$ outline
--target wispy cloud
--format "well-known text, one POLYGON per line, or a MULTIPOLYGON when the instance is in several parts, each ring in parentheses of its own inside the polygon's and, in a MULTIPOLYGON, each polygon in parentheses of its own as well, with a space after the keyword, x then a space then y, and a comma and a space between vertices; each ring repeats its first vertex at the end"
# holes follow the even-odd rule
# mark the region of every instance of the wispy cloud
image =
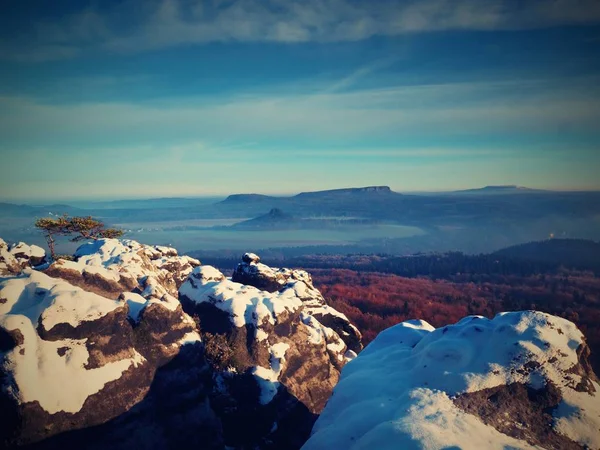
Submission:
POLYGON ((158 101, 63 104, 45 104, 31 99, 14 97, 0 98, 0 133, 3 137, 2 148, 33 148, 42 146, 49 141, 66 148, 135 145, 148 145, 165 142, 172 144, 203 141, 209 147, 227 148, 244 143, 276 146, 300 141, 313 146, 326 145, 359 145, 363 142, 408 142, 416 137, 422 140, 449 139, 454 136, 487 138, 491 135, 517 136, 547 134, 548 130, 561 131, 565 134, 597 135, 597 121, 600 116, 599 91, 594 88, 594 79, 560 88, 541 80, 518 83, 462 83, 398 87, 315 94, 311 92, 303 95, 247 96, 220 98, 220 102, 206 102, 203 98, 163 99, 158 101))
POLYGON ((127 0, 110 9, 100 12, 89 6, 61 20, 53 22, 38 22, 20 39, 4 38, 0 44, 4 58, 35 62, 57 59, 71 58, 88 51, 139 52, 186 44, 200 44, 214 42, 266 42, 293 43, 314 41, 326 42, 359 41, 375 36, 395 36, 404 34, 444 30, 510 30, 596 23, 600 22, 600 3, 596 0, 526 0, 519 2, 511 0, 381 0, 358 2, 347 0, 237 0, 233 2, 189 0, 161 0, 155 1, 127 0))

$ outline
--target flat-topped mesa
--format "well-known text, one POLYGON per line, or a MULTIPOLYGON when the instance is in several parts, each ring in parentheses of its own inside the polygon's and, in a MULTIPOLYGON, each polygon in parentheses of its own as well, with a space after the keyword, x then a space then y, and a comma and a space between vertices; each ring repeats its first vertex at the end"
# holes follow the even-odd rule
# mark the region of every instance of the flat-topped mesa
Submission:
POLYGON ((327 195, 332 194, 336 195, 343 194, 341 195, 350 194, 363 194, 367 193, 372 194, 372 193, 381 194, 388 194, 393 193, 389 186, 366 186, 368 187, 348 188, 344 188, 328 190, 318 191, 313 191, 303 192, 296 195, 296 197, 306 197, 327 195))
POLYGON ((345 366, 332 396, 313 429, 312 436, 302 449, 346 448, 351 449, 376 448, 380 449, 415 448, 566 449, 600 449, 600 385, 587 360, 589 351, 582 334, 574 324, 562 318, 535 311, 499 313, 493 320, 478 316, 469 316, 455 324, 436 329, 424 321, 404 322, 381 332, 350 365, 345 366))
MULTIPOLYGON (((0 424, 0 445, 21 445, 39 441, 64 432, 100 424, 127 412, 147 396, 157 370, 178 356, 184 345, 201 342, 195 322, 183 311, 177 298, 168 293, 170 286, 176 291, 178 272, 167 275, 168 270, 178 258, 172 249, 147 247, 132 241, 103 240, 81 246, 77 252, 78 261, 58 260, 44 272, 26 268, 16 275, 0 279, 0 402, 5 420, 0 424)), ((177 267, 185 272, 185 264, 197 264, 184 258, 177 267)), ((201 346, 195 345, 194 350, 203 362, 201 346)), ((23 244, 15 247, 19 255, 27 250, 23 244)), ((190 374, 207 369, 186 367, 190 374)), ((31 252, 30 260, 40 252, 31 252)), ((178 393, 176 388, 171 395, 176 397, 178 393)))
POLYGON ((338 378, 341 367, 357 354, 351 349, 361 350, 360 333, 350 324, 345 316, 328 306, 306 272, 298 270, 272 268, 262 263, 256 254, 246 253, 237 267, 232 278, 228 279, 214 267, 202 266, 195 268, 178 292, 185 311, 197 317, 209 360, 221 371, 216 381, 227 401, 222 405, 212 405, 223 420, 227 445, 238 446, 240 420, 255 432, 254 446, 271 440, 275 448, 300 445, 307 436, 316 416, 324 406, 338 378), (320 319, 333 316, 349 330, 343 336, 320 319), (256 400, 247 403, 252 394, 256 400))

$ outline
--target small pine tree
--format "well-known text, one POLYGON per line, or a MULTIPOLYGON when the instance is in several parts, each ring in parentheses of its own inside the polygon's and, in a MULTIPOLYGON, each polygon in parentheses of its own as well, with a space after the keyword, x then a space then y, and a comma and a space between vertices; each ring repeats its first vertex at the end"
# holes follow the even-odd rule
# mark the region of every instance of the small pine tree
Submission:
POLYGON ((85 217, 69 217, 66 214, 57 218, 40 218, 35 222, 35 226, 43 232, 45 237, 53 260, 55 259, 55 236, 67 236, 76 235, 70 240, 74 242, 89 239, 95 240, 101 238, 117 238, 123 235, 123 230, 112 228, 105 228, 104 223, 89 216, 85 217))

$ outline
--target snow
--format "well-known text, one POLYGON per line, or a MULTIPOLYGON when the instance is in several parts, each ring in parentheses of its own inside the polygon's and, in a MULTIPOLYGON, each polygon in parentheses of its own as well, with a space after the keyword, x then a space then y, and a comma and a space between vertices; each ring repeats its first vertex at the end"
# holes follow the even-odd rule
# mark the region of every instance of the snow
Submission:
POLYGON ((141 312, 146 307, 148 300, 136 293, 130 292, 125 292, 121 294, 121 297, 125 302, 128 306, 128 317, 137 322, 139 320, 141 312))
POLYGON ((0 238, 0 275, 9 274, 13 270, 18 270, 20 267, 20 262, 10 250, 7 243, 4 239, 0 238))
POLYGON ((221 272, 210 266, 202 266, 194 268, 187 281, 178 289, 181 295, 196 303, 208 302, 229 314, 232 324, 238 328, 250 323, 258 329, 265 319, 271 324, 275 324, 278 317, 285 312, 291 312, 301 307, 302 301, 295 296, 293 290, 287 289, 273 293, 262 291, 252 286, 248 286, 237 283, 225 278, 221 272))
MULTIPOLYGON (((131 292, 123 292, 120 297, 128 305, 129 309, 128 316, 135 321, 139 321, 142 312, 149 304, 155 304, 174 312, 180 304, 178 300, 166 293, 161 299, 151 298, 148 299, 139 294, 131 292)), ((191 321, 188 315, 184 314, 181 319, 185 321, 191 321)))
POLYGON ((176 291, 170 292, 165 280, 170 280, 174 277, 185 279, 194 266, 198 266, 201 262, 188 256, 177 256, 177 249, 161 246, 153 246, 144 245, 132 240, 100 239, 82 245, 76 250, 75 255, 78 259, 76 264, 84 268, 77 270, 75 265, 69 266, 75 270, 97 273, 110 280, 119 281, 121 277, 130 279, 137 283, 143 283, 144 290, 141 296, 148 297, 153 296, 159 298, 168 293, 174 295, 176 291), (174 265, 179 267, 176 273, 170 268, 174 265))
POLYGON ((283 368, 285 360, 285 353, 289 348, 289 344, 281 342, 271 346, 270 349, 270 368, 265 368, 261 366, 257 366, 252 369, 252 374, 254 375, 261 390, 259 401, 262 405, 265 405, 272 401, 277 392, 278 387, 280 383, 277 380, 283 368))
POLYGON ((345 448, 353 449, 438 448, 456 447, 463 448, 531 448, 527 443, 510 438, 485 425, 475 416, 465 414, 454 405, 451 399, 455 395, 518 382, 540 387, 540 380, 552 381, 563 392, 564 406, 555 412, 555 430, 582 444, 595 448, 600 448, 600 435, 597 431, 600 425, 600 386, 594 382, 595 396, 575 391, 569 370, 577 361, 576 349, 583 341, 583 336, 574 324, 564 319, 533 311, 513 313, 500 313, 492 320, 474 316, 468 317, 456 324, 437 329, 423 321, 404 322, 384 331, 353 360, 346 364, 332 396, 313 429, 313 435, 303 448, 310 449, 345 448), (530 371, 520 370, 529 361, 540 362, 540 367, 530 371))
POLYGON ((312 315, 332 315, 340 318, 345 321, 349 321, 346 315, 340 312, 328 305, 324 304, 316 307, 307 308, 307 311, 312 315))
POLYGON ((66 323, 76 327, 85 321, 95 320, 111 312, 120 306, 120 302, 102 297, 91 292, 87 292, 60 279, 52 278, 40 272, 36 272, 31 269, 25 269, 22 276, 6 279, 0 282, 0 298, 6 298, 6 303, 0 303, 0 314, 24 315, 32 324, 37 324, 40 318, 45 329, 49 331, 56 325, 60 323, 66 323))
POLYGON ((592 396, 586 393, 576 391, 572 389, 563 390, 563 399, 556 410, 553 414, 554 420, 554 427, 558 432, 583 445, 589 448, 600 448, 600 425, 600 387, 597 383, 593 383, 596 390, 596 396, 592 396))
POLYGON ((45 250, 37 245, 29 245, 23 242, 19 242, 19 243, 11 245, 10 249, 10 253, 16 257, 19 255, 24 255, 28 258, 32 257, 37 258, 41 258, 45 257, 45 250))
POLYGON ((319 344, 324 340, 327 342, 326 347, 328 351, 339 354, 338 356, 341 361, 345 358, 343 356, 346 349, 346 345, 336 332, 332 329, 323 325, 313 316, 302 312, 300 317, 309 332, 308 342, 315 344, 319 344))
POLYGON ((267 333, 263 330, 259 328, 257 328, 256 331, 256 340, 260 342, 266 340, 268 337, 268 333, 267 333))
POLYGON ((192 331, 187 333, 183 336, 179 342, 180 345, 184 345, 191 344, 198 342, 201 342, 201 338, 198 332, 194 331, 192 331))
POLYGON ((252 263, 255 263, 261 260, 260 259, 256 254, 249 252, 248 252, 243 255, 243 259, 247 261, 252 261, 252 263))
POLYGON ((119 282, 120 278, 119 274, 117 272, 106 269, 100 266, 96 266, 86 265, 80 262, 71 261, 60 259, 54 262, 54 266, 64 269, 69 270, 75 271, 81 274, 87 273, 100 276, 105 279, 117 282, 119 282))
POLYGON ((4 369, 13 377, 10 389, 21 403, 38 401, 41 407, 51 414, 61 411, 74 413, 80 410, 88 397, 98 392, 109 382, 118 379, 129 367, 138 365, 146 361, 136 350, 131 350, 129 357, 92 369, 85 369, 89 356, 85 339, 64 339, 45 341, 38 336, 36 329, 39 319, 48 331, 59 323, 67 323, 75 327, 86 321, 95 320, 120 307, 120 303, 82 290, 62 280, 51 278, 42 273, 26 269, 22 276, 0 280, 0 297, 8 300, 0 306, 0 327, 10 332, 17 330, 23 337, 23 342, 4 355, 2 362, 4 369))

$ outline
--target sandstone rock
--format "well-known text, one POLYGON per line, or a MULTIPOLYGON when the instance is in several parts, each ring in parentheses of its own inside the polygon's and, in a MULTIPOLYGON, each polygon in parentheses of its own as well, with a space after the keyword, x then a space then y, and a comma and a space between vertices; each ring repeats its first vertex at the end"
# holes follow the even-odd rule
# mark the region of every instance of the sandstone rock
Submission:
MULTIPOLYGON (((324 317, 336 314, 342 320, 348 321, 344 316, 328 306, 306 272, 287 269, 273 269, 261 263, 256 255, 246 253, 230 281, 212 266, 196 267, 179 290, 180 298, 186 312, 197 317, 206 347, 207 357, 217 371, 215 375, 216 390, 212 403, 222 421, 226 444, 236 446, 244 443, 265 448, 298 448, 307 436, 318 413, 323 409, 339 376, 339 370, 353 356, 341 336, 333 329, 322 324, 313 313, 317 311, 324 317), (244 284, 233 280, 244 280, 244 284)), ((355 328, 348 326, 353 332, 360 343, 360 335, 355 328)))
POLYGON ((247 284, 243 285, 227 279, 220 271, 190 258, 178 256, 173 248, 145 246, 136 242, 106 239, 85 244, 76 251, 76 261, 57 260, 42 272, 23 267, 8 250, 11 275, 0 282, 0 405, 4 417, 0 423, 0 438, 3 445, 41 449, 68 448, 178 448, 186 446, 210 449, 224 448, 298 449, 305 441, 316 418, 325 405, 345 363, 356 355, 350 348, 360 348, 360 335, 345 317, 328 306, 306 272, 267 268, 256 255, 245 255, 245 264, 278 273, 284 282, 272 293, 247 284))
POLYGON ((162 298, 166 295, 176 298, 178 288, 192 270, 200 264, 198 260, 185 256, 178 256, 176 250, 168 247, 144 245, 132 240, 100 239, 80 246, 75 253, 76 261, 57 260, 45 272, 51 276, 67 279, 73 284, 109 297, 115 297, 124 291, 136 291, 146 298, 162 298))
POLYGON ((0 276, 7 275, 15 275, 21 272, 24 268, 29 267, 36 266, 43 263, 45 259, 45 252, 41 247, 34 245, 28 245, 22 242, 9 246, 4 240, 0 238, 0 276))
POLYGON ((492 321, 478 316, 467 317, 456 324, 437 329, 422 321, 408 321, 385 330, 349 365, 345 367, 334 393, 314 427, 305 449, 360 448, 497 448, 600 449, 600 386, 587 361, 588 350, 583 336, 573 323, 561 318, 533 311, 498 314, 492 321))
POLYGON ((3 279, 0 284, 0 322, 2 353, 0 370, 2 386, 1 407, 7 419, 0 424, 0 437, 6 444, 19 445, 31 443, 64 432, 103 423, 129 410, 143 399, 150 389, 156 369, 177 355, 182 345, 200 341, 194 322, 182 312, 180 304, 164 306, 155 300, 141 312, 139 320, 133 324, 128 314, 129 308, 125 299, 114 300, 86 291, 63 280, 50 277, 43 273, 26 269, 20 276, 3 279))
POLYGON ((260 258, 256 254, 247 253, 242 256, 242 262, 237 265, 232 275, 232 281, 251 286, 273 293, 288 288, 294 289, 295 294, 303 303, 304 311, 317 319, 322 324, 329 328, 333 329, 342 340, 349 350, 357 353, 362 350, 362 337, 358 329, 350 323, 346 316, 327 305, 322 295, 314 286, 310 274, 303 270, 283 268, 272 268, 260 262, 260 258))

